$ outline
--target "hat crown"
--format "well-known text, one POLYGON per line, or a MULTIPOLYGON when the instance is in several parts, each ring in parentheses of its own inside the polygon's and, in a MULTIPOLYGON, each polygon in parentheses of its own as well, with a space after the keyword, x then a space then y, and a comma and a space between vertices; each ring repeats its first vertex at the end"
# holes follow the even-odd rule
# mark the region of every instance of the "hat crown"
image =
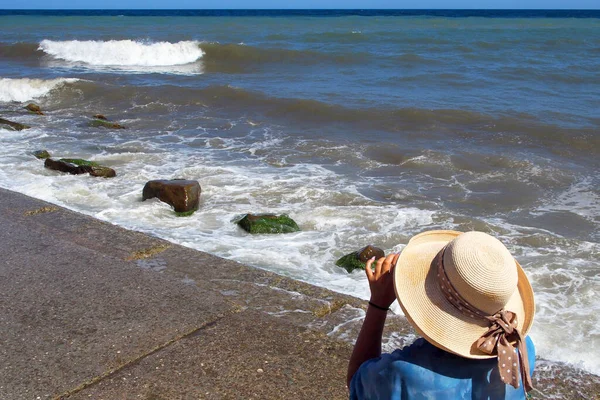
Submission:
POLYGON ((489 315, 492 315, 503 308, 507 303, 517 287, 518 281, 518 274, 516 261, 505 246, 497 239, 483 232, 468 232, 460 235, 450 242, 445 249, 443 258, 444 268, 451 284, 461 297, 473 306, 489 315))

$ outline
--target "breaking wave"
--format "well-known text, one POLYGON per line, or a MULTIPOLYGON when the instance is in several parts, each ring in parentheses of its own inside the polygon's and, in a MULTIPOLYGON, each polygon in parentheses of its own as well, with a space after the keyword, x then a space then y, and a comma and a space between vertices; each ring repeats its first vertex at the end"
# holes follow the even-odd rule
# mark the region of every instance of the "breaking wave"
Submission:
POLYGON ((0 101, 5 102, 17 101, 18 102, 23 102, 45 96, 51 92, 51 91, 60 87, 67 83, 72 83, 78 81, 78 79, 66 78, 61 78, 46 80, 24 78, 20 79, 0 78, 0 101))
POLYGON ((81 41, 77 40, 61 41, 43 40, 39 45, 38 49, 55 58, 71 62, 79 62, 91 65, 104 66, 169 66, 190 64, 202 58, 204 53, 196 41, 182 41, 175 43, 164 42, 148 43, 130 40, 88 41, 81 41))
POLYGON ((83 64, 88 67, 107 67, 111 68, 144 67, 168 67, 188 65, 201 61, 203 66, 210 72, 240 73, 261 65, 274 64, 312 65, 320 63, 331 63, 341 65, 359 63, 369 59, 370 55, 366 52, 324 52, 306 49, 267 48, 242 44, 190 41, 182 41, 174 43, 164 42, 151 43, 131 40, 120 40, 102 41, 94 40, 82 41, 78 40, 62 41, 43 40, 39 43, 26 43, 0 44, 0 57, 9 60, 35 60, 45 56, 57 61, 70 63, 83 64))

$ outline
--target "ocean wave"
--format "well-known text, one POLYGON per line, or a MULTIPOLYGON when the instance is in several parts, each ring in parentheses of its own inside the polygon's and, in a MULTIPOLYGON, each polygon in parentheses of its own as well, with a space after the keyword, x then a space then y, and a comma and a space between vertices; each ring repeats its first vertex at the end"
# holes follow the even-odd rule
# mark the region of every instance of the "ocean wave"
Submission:
POLYGON ((590 158, 600 153, 600 137, 593 126, 570 127, 553 124, 528 114, 508 112, 496 115, 461 109, 435 109, 408 107, 400 108, 379 108, 373 107, 357 108, 311 99, 274 97, 262 92, 226 85, 214 85, 202 87, 185 87, 173 85, 150 86, 146 87, 106 85, 98 82, 82 81, 72 87, 78 91, 77 96, 70 92, 61 91, 54 99, 56 108, 71 107, 76 100, 78 107, 85 106, 87 100, 94 102, 100 101, 103 105, 94 104, 92 108, 105 107, 131 107, 131 99, 135 97, 137 106, 159 102, 166 107, 196 107, 200 104, 223 114, 256 118, 265 117, 284 124, 292 123, 296 126, 315 127, 331 124, 352 126, 353 130, 374 130, 417 140, 427 138, 435 140, 464 139, 500 146, 541 149, 569 157, 590 158))
POLYGON ((350 64, 359 62, 366 59, 368 54, 354 51, 349 53, 343 52, 321 52, 313 50, 301 50, 281 48, 264 48, 242 44, 224 44, 213 42, 201 42, 200 47, 205 54, 202 60, 204 65, 208 71, 215 72, 242 72, 246 70, 248 66, 273 63, 311 65, 322 62, 338 64, 350 64))
POLYGON ((325 52, 308 49, 267 48, 242 44, 192 41, 181 41, 176 43, 162 42, 149 43, 130 40, 97 41, 93 40, 83 41, 76 40, 66 41, 43 40, 40 44, 23 42, 7 44, 0 43, 0 57, 12 60, 38 59, 44 55, 56 61, 84 64, 88 66, 117 68, 122 67, 168 67, 188 65, 199 61, 210 72, 238 73, 247 71, 249 67, 275 63, 282 64, 313 65, 318 63, 353 64, 367 60, 370 56, 367 52, 325 52))
MULTIPOLYGON (((582 151, 589 155, 600 153, 600 139, 594 127, 585 127, 573 128, 560 126, 539 120, 532 116, 523 114, 509 114, 498 116, 467 110, 455 109, 397 108, 355 108, 309 99, 272 97, 263 93, 230 86, 211 86, 194 91, 196 96, 202 97, 205 103, 219 107, 240 108, 246 112, 259 112, 273 118, 292 119, 302 124, 346 123, 356 127, 361 127, 389 132, 401 132, 406 135, 427 133, 427 137, 436 138, 457 137, 492 141, 502 145, 527 145, 535 147, 551 148, 555 152, 561 154, 570 154, 574 151, 582 151)), ((184 94, 178 92, 180 99, 184 98, 184 94)))
POLYGON ((131 40, 87 41, 72 40, 68 41, 61 41, 43 40, 39 45, 38 49, 55 58, 71 62, 76 62, 97 66, 141 66, 158 67, 182 65, 193 63, 202 58, 203 52, 197 41, 181 41, 176 43, 162 42, 149 43, 131 40))
MULTIPOLYGON (((488 145, 538 149, 570 158, 586 159, 596 157, 600 152, 600 139, 594 126, 562 126, 541 120, 529 114, 509 112, 496 115, 461 109, 435 109, 408 107, 401 108, 353 107, 311 99, 273 97, 263 92, 225 85, 214 85, 202 87, 184 87, 176 85, 167 85, 140 87, 136 86, 118 86, 91 81, 81 80, 75 84, 66 86, 62 90, 52 93, 53 104, 57 109, 74 107, 95 109, 115 107, 125 109, 131 108, 133 98, 137 107, 160 102, 161 108, 170 109, 185 107, 188 111, 201 105, 202 109, 211 109, 225 116, 274 119, 277 123, 321 129, 324 125, 351 126, 351 131, 375 130, 381 133, 417 140, 442 140, 465 139, 488 145)), ((61 84, 77 81, 72 79, 37 80, 33 79, 1 79, 0 84, 0 101, 24 101, 46 95, 61 84)), ((499 167, 489 160, 478 166, 480 160, 467 162, 467 169, 476 168, 493 169, 499 167)))
POLYGON ((23 102, 46 96, 53 90, 58 88, 67 83, 72 83, 78 81, 78 79, 66 78, 59 78, 47 80, 24 78, 20 79, 0 78, 0 101, 5 102, 17 101, 18 102, 23 102))
POLYGON ((10 59, 26 60, 26 59, 39 57, 41 55, 37 52, 38 44, 36 43, 19 42, 10 44, 4 43, 0 43, 0 57, 10 59))

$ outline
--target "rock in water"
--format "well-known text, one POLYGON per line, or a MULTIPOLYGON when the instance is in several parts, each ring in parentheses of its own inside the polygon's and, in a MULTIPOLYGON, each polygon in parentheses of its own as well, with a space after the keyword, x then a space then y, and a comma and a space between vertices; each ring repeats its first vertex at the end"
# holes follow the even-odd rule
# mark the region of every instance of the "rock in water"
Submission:
POLYGON ((99 127, 111 129, 126 129, 125 126, 121 125, 121 124, 101 119, 94 119, 87 124, 91 127, 99 127))
POLYGON ((156 197, 160 200, 173 206, 175 212, 190 215, 199 208, 199 199, 201 191, 201 187, 197 181, 178 179, 172 180, 153 180, 146 183, 143 189, 143 200, 151 199, 156 197))
POLYGON ((81 166, 99 167, 99 164, 93 161, 90 161, 82 159, 81 159, 62 158, 58 160, 60 161, 81 166))
POLYGON ((87 173, 89 172, 89 166, 85 166, 79 165, 62 160, 54 160, 50 158, 47 158, 44 163, 44 165, 46 168, 75 175, 87 173))
POLYGON ((286 233, 296 232, 300 230, 295 221, 285 214, 280 215, 270 214, 246 214, 236 222, 239 226, 248 232, 254 234, 259 234, 263 233, 267 234, 286 233))
POLYGON ((336 261, 336 265, 345 269, 349 272, 351 272, 356 269, 360 269, 364 270, 366 267, 366 263, 370 258, 374 256, 378 259, 385 256, 385 254, 383 250, 379 248, 372 245, 367 245, 367 246, 355 252, 350 253, 342 257, 336 261))
POLYGON ((116 176, 116 172, 110 168, 102 166, 95 162, 82 159, 63 159, 55 160, 47 158, 44 165, 46 168, 72 174, 81 174, 88 173, 92 176, 97 177, 103 177, 108 178, 116 176))
POLYGON ((107 121, 109 120, 102 114, 96 114, 92 117, 94 118, 107 121))
POLYGON ((31 103, 26 106, 27 107, 23 107, 33 113, 40 115, 44 115, 39 106, 33 103, 31 103))
POLYGON ((91 176, 109 178, 116 177, 116 171, 113 169, 108 167, 102 166, 90 166, 89 169, 89 173, 91 176))
POLYGON ((1 126, 8 129, 18 131, 30 128, 30 126, 24 124, 18 123, 1 118, 0 119, 0 126, 1 126))
POLYGON ((99 165, 97 162, 81 159, 61 159, 58 161, 61 161, 73 164, 87 168, 87 172, 92 176, 96 177, 100 177, 111 178, 116 176, 116 171, 111 168, 99 165))
POLYGON ((46 159, 51 157, 50 153, 46 150, 38 150, 32 153, 36 158, 41 159, 46 159))

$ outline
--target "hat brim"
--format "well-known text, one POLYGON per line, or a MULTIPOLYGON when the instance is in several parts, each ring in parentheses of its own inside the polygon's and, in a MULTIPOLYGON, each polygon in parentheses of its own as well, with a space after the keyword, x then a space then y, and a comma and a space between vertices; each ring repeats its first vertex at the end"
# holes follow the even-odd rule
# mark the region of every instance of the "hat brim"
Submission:
MULTIPOLYGON (((489 329, 488 322, 477 317, 471 318, 458 310, 445 297, 438 283, 435 265, 436 258, 441 249, 463 232, 437 230, 424 232, 413 237, 401 253, 394 270, 394 283, 397 299, 407 319, 420 335, 437 347, 463 357, 475 359, 484 359, 497 357, 479 351, 475 343, 480 336, 489 329)), ((517 288, 504 308, 517 314, 517 326, 523 337, 529 332, 534 318, 535 306, 532 288, 521 266, 515 261, 518 272, 518 281, 517 288)))

